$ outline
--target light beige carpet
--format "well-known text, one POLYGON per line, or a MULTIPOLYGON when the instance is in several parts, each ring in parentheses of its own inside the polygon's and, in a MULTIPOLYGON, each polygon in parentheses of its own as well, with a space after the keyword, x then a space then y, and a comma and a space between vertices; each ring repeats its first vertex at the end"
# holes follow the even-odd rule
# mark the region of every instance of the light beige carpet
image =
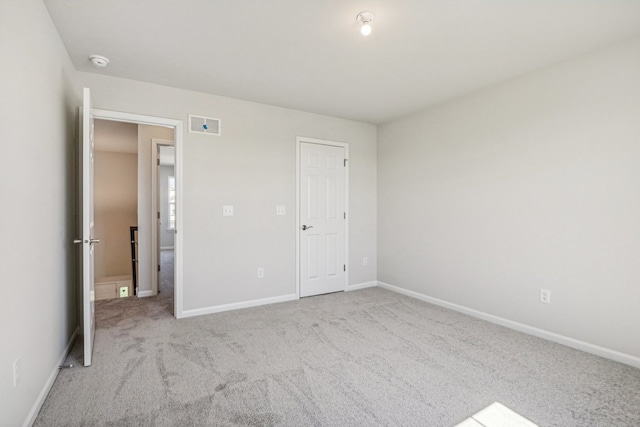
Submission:
MULTIPOLYGON (((157 298, 113 300, 98 306, 94 366, 62 370, 35 423, 39 426, 454 426, 496 401, 541 426, 640 426, 640 370, 558 345, 378 288, 358 291, 308 298, 302 300, 180 320, 171 318, 171 298, 163 293, 157 298)), ((68 360, 80 365, 81 349, 77 344, 68 360)))

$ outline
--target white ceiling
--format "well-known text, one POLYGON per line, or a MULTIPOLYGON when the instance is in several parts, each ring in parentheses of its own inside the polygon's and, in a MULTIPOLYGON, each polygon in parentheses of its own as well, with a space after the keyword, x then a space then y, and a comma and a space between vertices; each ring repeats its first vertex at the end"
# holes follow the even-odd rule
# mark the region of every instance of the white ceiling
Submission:
POLYGON ((633 0, 240 0, 44 0, 74 63, 78 70, 105 74, 373 123, 381 123, 566 59, 640 34, 640 1, 633 0), (374 12, 373 33, 368 37, 361 36, 355 16, 364 9, 374 12), (112 62, 104 71, 93 67, 87 56, 95 53, 107 56, 112 62))

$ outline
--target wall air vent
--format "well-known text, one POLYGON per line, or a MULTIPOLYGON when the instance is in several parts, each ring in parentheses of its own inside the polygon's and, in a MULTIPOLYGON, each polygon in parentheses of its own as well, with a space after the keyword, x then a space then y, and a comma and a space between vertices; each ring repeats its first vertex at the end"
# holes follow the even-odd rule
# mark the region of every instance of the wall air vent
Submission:
POLYGON ((189 132, 205 134, 219 136, 221 135, 221 123, 220 119, 193 115, 189 115, 189 132))

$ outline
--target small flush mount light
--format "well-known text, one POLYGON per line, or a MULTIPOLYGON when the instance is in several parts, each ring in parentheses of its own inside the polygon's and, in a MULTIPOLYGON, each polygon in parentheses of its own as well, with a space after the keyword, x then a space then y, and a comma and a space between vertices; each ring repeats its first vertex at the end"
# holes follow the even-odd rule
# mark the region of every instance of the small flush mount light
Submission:
POLYGON ((109 59, 103 56, 99 55, 90 55, 89 58, 91 62, 92 62, 94 66, 102 68, 106 67, 109 63, 109 59))
POLYGON ((357 22, 361 23, 361 31, 362 35, 367 36, 370 34, 372 29, 370 24, 375 17, 374 13, 366 11, 358 14, 356 18, 357 22))

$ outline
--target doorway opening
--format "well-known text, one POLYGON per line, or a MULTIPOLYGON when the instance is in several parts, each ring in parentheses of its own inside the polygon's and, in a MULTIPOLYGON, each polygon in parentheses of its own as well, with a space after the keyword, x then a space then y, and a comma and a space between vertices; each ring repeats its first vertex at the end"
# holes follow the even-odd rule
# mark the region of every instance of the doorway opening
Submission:
MULTIPOLYGON (((172 133, 171 138, 176 148, 175 175, 175 227, 176 233, 174 271, 174 287, 173 300, 167 305, 173 308, 173 317, 182 318, 182 234, 177 232, 182 228, 182 139, 183 123, 179 120, 97 109, 92 108, 90 89, 85 87, 83 91, 82 104, 79 110, 80 115, 79 144, 80 153, 79 160, 79 225, 80 238, 73 239, 73 243, 81 245, 78 276, 80 280, 81 317, 82 321, 84 357, 84 366, 90 366, 92 362, 96 323, 95 308, 95 245, 101 243, 95 232, 94 210, 95 120, 102 120, 137 124, 138 128, 138 201, 137 212, 138 226, 144 221, 146 227, 138 228, 137 239, 130 237, 131 248, 139 247, 141 253, 149 253, 140 248, 142 243, 149 244, 154 233, 150 225, 153 221, 151 204, 140 196, 149 193, 151 163, 144 160, 151 157, 151 152, 143 142, 151 139, 149 128, 163 128, 170 129, 172 133)), ((143 277, 151 275, 147 268, 141 268, 140 258, 134 256, 132 273, 137 270, 136 275, 140 280, 140 291, 135 287, 137 296, 152 296, 142 294, 143 277)), ((118 286, 118 292, 125 292, 128 286, 118 286)), ((152 264, 147 257, 147 264, 152 264)), ((134 301, 142 301, 136 297, 134 301)), ((130 225, 130 230, 136 228, 130 225)), ((154 291, 145 289, 148 293, 154 291)))
POLYGON ((174 129, 169 127, 102 119, 94 119, 94 225, 95 235, 100 237, 100 244, 95 246, 95 301, 120 298, 157 296, 161 290, 169 311, 174 315, 174 242, 176 215, 176 205, 174 129), (172 205, 170 233, 166 231, 157 235, 153 230, 161 230, 160 213, 167 211, 160 206, 168 204, 167 188, 161 196, 159 184, 164 177, 165 187, 169 180, 163 174, 157 174, 161 170, 172 175, 172 205), (165 244, 166 253, 160 253, 161 236, 165 244), (160 157, 160 147, 167 148, 160 157))
POLYGON ((135 296, 139 298, 158 295, 171 300, 167 302, 174 318, 182 318, 182 236, 180 232, 182 228, 182 135, 183 123, 179 120, 92 108, 91 112, 94 120, 132 124, 138 127, 138 226, 136 243, 139 254, 137 261, 137 277, 139 285, 135 296), (173 272, 173 280, 166 278, 173 287, 167 286, 167 292, 158 294, 159 282, 152 274, 162 263, 160 250, 155 255, 153 249, 155 232, 153 226, 157 213, 157 207, 152 199, 153 192, 152 173, 155 169, 153 162, 153 138, 171 142, 174 148, 174 240, 173 260, 165 258, 165 272, 169 273, 173 272))

